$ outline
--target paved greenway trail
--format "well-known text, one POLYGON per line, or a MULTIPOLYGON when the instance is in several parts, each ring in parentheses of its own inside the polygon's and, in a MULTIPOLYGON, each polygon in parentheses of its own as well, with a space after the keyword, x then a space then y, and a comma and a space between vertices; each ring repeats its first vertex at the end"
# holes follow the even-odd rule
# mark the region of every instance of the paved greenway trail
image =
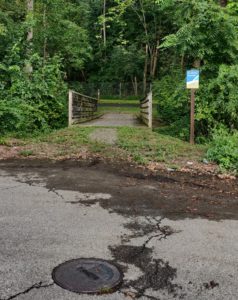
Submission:
MULTIPOLYGON (((101 118, 91 121, 82 124, 81 126, 85 126, 106 127, 108 126, 113 127, 117 127, 126 126, 133 127, 144 126, 138 119, 134 114, 126 113, 105 113, 101 118)), ((112 145, 116 143, 117 139, 117 129, 115 128, 96 128, 90 136, 90 139, 99 142, 101 142, 112 145)))
POLYGON ((117 126, 115 127, 122 126, 128 126, 132 127, 143 126, 143 123, 142 125, 134 114, 126 113, 106 113, 100 118, 89 122, 83 123, 82 127, 83 126, 108 126, 117 126))
POLYGON ((125 165, 111 166, 101 163, 68 161, 51 163, 46 161, 20 160, 0 163, 0 281, 0 300, 8 300, 128 300, 132 299, 155 300, 161 299, 210 300, 237 299, 238 283, 237 279, 238 261, 238 181, 222 181, 215 177, 161 172, 154 177, 139 170, 129 168, 125 165), (54 284, 51 275, 53 268, 66 261, 82 257, 106 259, 119 265, 124 273, 124 281, 119 290, 112 295, 78 295, 67 291, 54 284))
POLYGON ((89 138, 93 141, 94 141, 107 144, 109 145, 113 145, 116 144, 117 140, 117 129, 115 128, 97 128, 90 134, 89 138))

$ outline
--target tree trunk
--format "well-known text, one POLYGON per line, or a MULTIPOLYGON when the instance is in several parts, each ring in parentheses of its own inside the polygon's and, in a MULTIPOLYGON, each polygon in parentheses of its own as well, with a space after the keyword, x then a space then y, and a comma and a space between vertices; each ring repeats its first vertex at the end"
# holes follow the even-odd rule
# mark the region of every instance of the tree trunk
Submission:
POLYGON ((137 78, 135 75, 135 95, 137 98, 138 94, 138 85, 137 78))
POLYGON ((159 49, 159 40, 157 40, 156 45, 153 50, 152 52, 151 59, 151 72, 150 70, 151 79, 154 79, 157 68, 157 65, 159 52, 158 47, 159 49))
POLYGON ((220 6, 222 7, 226 7, 228 3, 228 0, 220 0, 220 6))
MULTIPOLYGON (((29 49, 27 54, 29 55, 31 51, 32 46, 33 34, 33 28, 31 27, 28 32, 27 37, 28 49, 29 49)), ((34 0, 27 0, 27 14, 33 14, 34 8, 34 0)), ((26 73, 31 74, 33 71, 32 65, 29 63, 27 63, 25 67, 26 71, 26 73)))
MULTIPOLYGON (((45 63, 47 55, 47 37, 44 37, 43 53, 44 63, 45 63)), ((46 19, 46 5, 44 5, 43 20, 44 34, 46 31, 47 24, 46 19)))
POLYGON ((133 79, 133 76, 131 79, 133 87, 135 97, 136 96, 138 96, 138 84, 136 75, 133 79))
POLYGON ((107 40, 106 27, 106 0, 104 0, 103 7, 103 19, 104 17, 103 24, 103 35, 104 47, 106 47, 107 40))
POLYGON ((194 68, 198 68, 199 69, 201 65, 201 60, 200 59, 196 59, 193 64, 194 68))
POLYGON ((145 61, 144 66, 143 81, 143 92, 145 96, 146 90, 147 79, 148 63, 148 45, 146 45, 145 52, 145 61))
MULTIPOLYGON (((27 14, 32 14, 34 10, 34 0, 27 0, 27 14)), ((33 38, 33 28, 32 28, 28 31, 27 40, 29 42, 31 42, 33 38)))

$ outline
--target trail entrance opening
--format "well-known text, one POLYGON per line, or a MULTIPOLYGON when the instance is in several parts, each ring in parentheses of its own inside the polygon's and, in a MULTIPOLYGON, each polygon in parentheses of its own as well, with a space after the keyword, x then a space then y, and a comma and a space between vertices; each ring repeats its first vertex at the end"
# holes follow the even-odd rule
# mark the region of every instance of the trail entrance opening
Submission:
POLYGON ((115 116, 115 119, 122 119, 119 126, 138 126, 138 123, 142 123, 148 127, 152 129, 153 109, 153 101, 152 90, 148 94, 140 100, 136 100, 130 103, 130 100, 115 100, 114 99, 115 103, 111 102, 109 103, 104 99, 100 99, 100 91, 98 94, 98 98, 95 98, 84 95, 71 90, 69 92, 69 110, 68 122, 69 126, 80 123, 85 123, 90 126, 90 124, 97 126, 117 126, 117 122, 114 120, 110 123, 107 116, 115 116), (126 116, 127 114, 132 121, 128 123, 127 121, 123 122, 123 119, 127 119, 126 116), (94 120, 100 118, 100 121, 95 123, 94 120), (125 118, 120 118, 120 114, 124 114, 124 117, 125 118), (109 107, 109 110, 105 109, 105 107, 109 107), (134 119, 138 121, 139 119, 139 122, 134 122, 134 119), (118 106, 121 110, 116 109, 118 106), (138 109, 138 111, 134 110, 138 109))

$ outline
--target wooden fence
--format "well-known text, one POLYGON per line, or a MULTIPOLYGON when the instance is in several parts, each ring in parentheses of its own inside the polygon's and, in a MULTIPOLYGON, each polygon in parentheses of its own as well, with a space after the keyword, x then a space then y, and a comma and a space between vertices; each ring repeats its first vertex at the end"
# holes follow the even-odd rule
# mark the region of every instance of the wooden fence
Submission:
POLYGON ((146 97, 141 100, 140 101, 140 117, 143 123, 144 123, 150 128, 152 128, 153 109, 152 105, 153 97, 152 92, 149 92, 146 97))
POLYGON ((93 119, 96 116, 98 108, 98 99, 94 98, 78 93, 74 91, 70 90, 69 93, 69 99, 68 118, 69 127, 73 124, 93 119))

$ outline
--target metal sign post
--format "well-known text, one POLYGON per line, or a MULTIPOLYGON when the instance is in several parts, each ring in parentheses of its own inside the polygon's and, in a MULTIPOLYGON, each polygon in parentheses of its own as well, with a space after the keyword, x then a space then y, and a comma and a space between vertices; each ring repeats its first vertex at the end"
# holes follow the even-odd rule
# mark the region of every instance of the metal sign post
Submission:
POLYGON ((194 144, 195 140, 195 89, 191 89, 191 110, 190 115, 191 113, 190 118, 190 144, 194 144))
POLYGON ((199 77, 200 75, 199 70, 194 69, 192 70, 188 70, 187 73, 186 79, 187 89, 191 89, 191 106, 190 125, 190 144, 194 144, 195 142, 195 95, 196 89, 200 88, 199 87, 199 77))

